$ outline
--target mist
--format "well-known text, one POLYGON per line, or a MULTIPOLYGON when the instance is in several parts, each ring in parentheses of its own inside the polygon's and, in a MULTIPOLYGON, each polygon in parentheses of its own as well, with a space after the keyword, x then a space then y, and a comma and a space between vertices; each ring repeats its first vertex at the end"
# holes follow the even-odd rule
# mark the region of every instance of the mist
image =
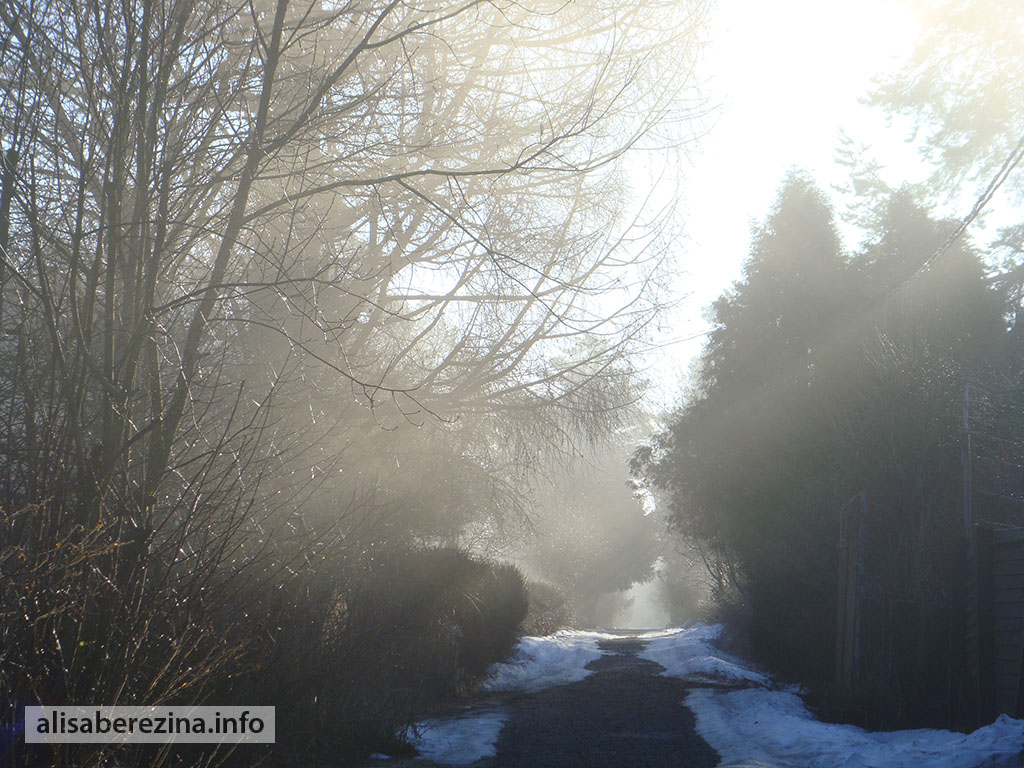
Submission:
MULTIPOLYGON (((746 671, 722 685, 799 683, 823 715, 876 728, 976 728, 1001 716, 1024 716, 1020 676, 1024 436, 1024 253, 1020 14, 978 3, 938 3, 933 11, 744 9, 694 0, 479 2, 339 0, 7 0, 0 7, 0 761, 35 766, 351 765, 414 756, 419 724, 495 695, 491 730, 530 734, 531 700, 491 688, 500 671, 547 676, 599 709, 622 701, 608 671, 664 720, 662 749, 715 760, 691 718, 674 709, 700 677, 672 683, 645 654, 654 641, 714 660, 713 635, 752 657, 709 666, 746 671), (94 705, 273 707, 277 742, 215 745, 25 741, 29 707, 94 705), (905 166, 876 151, 882 124, 909 129, 897 141, 920 160, 905 166), (883 55, 867 55, 872 20, 891 18, 883 55), (834 119, 848 99, 874 120, 834 119), (798 144, 828 157, 799 169, 798 144)), ((612 717, 604 735, 649 733, 612 717)))

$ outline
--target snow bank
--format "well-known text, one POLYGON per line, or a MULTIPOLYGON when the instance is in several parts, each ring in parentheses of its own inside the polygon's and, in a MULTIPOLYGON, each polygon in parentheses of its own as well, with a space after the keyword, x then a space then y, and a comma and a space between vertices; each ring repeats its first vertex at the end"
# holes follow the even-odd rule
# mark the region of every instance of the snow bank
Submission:
MULTIPOLYGON (((576 682, 592 673, 585 666, 602 655, 597 642, 617 636, 598 632, 578 631, 563 631, 547 637, 525 637, 520 640, 510 661, 493 665, 482 687, 490 691, 536 691, 549 687, 576 682)), ((508 716, 504 711, 492 707, 451 718, 427 720, 416 725, 411 741, 422 757, 444 765, 469 765, 496 754, 495 745, 508 716)))
POLYGON ((993 724, 967 735, 942 730, 918 730, 871 733, 853 726, 817 722, 794 691, 773 689, 771 678, 748 663, 717 650, 713 645, 723 627, 699 625, 686 629, 673 629, 640 635, 647 647, 638 655, 665 667, 664 674, 699 682, 737 685, 735 690, 696 689, 688 694, 685 703, 696 715, 698 733, 722 756, 721 768, 998 768, 1022 765, 1018 756, 1024 756, 1024 721, 1003 716, 993 724))
POLYGON ((697 625, 690 628, 677 628, 643 634, 639 637, 647 643, 645 649, 638 654, 641 658, 657 663, 665 668, 664 675, 682 678, 693 682, 731 684, 752 684, 766 686, 770 684, 770 677, 754 669, 748 664, 716 649, 712 642, 721 635, 722 625, 697 625))
MULTIPOLYGON (((722 757, 721 768, 1007 768, 1024 764, 1018 756, 1024 755, 1024 721, 1003 717, 991 725, 967 735, 947 731, 923 730, 871 733, 853 726, 816 722, 795 692, 772 688, 770 677, 743 661, 715 649, 713 643, 721 632, 721 626, 700 626, 645 633, 636 636, 647 644, 639 656, 665 666, 665 674, 693 681, 739 686, 735 690, 697 689, 690 691, 684 703, 695 712, 698 732, 722 757)), ((591 672, 584 667, 602 655, 597 642, 618 636, 597 632, 566 631, 545 638, 524 637, 510 662, 494 665, 484 687, 490 690, 534 691, 583 679, 591 672)), ((424 757, 446 765, 468 765, 491 756, 508 714, 492 707, 454 718, 421 722, 414 743, 424 757)))
POLYGON ((822 723, 814 720, 798 696, 788 692, 763 689, 725 691, 693 690, 684 702, 695 712, 699 734, 722 756, 721 768, 745 766, 770 766, 774 768, 940 768, 974 768, 1019 765, 1017 757, 1024 749, 1024 722, 1003 716, 993 724, 967 735, 941 730, 916 730, 872 733, 853 726, 822 723))
POLYGON ((412 742, 422 757, 446 765, 469 765, 496 754, 496 743, 508 715, 501 710, 491 709, 479 711, 459 717, 428 720, 417 724, 412 742))
POLYGON ((492 666, 489 674, 482 686, 485 691, 523 691, 534 692, 545 688, 577 682, 592 673, 584 667, 604 654, 598 649, 598 641, 618 637, 612 634, 590 631, 561 631, 547 637, 525 637, 520 640, 510 661, 492 666))

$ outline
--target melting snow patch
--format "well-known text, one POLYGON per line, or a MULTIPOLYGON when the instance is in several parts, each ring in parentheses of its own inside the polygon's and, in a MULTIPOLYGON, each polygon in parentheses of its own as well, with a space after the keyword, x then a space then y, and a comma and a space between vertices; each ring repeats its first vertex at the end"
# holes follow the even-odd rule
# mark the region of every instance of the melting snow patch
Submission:
POLYGON ((1002 716, 993 724, 969 734, 937 730, 911 730, 888 732, 868 732, 854 726, 822 723, 814 720, 798 696, 789 692, 761 689, 745 689, 732 691, 693 690, 684 702, 695 712, 699 734, 721 755, 721 768, 748 766, 770 766, 774 768, 951 768, 971 768, 1019 765, 1017 758, 1024 746, 1024 721, 1002 716))
POLYGON ((888 732, 869 732, 853 726, 817 722, 793 690, 772 689, 770 677, 741 660, 716 650, 714 640, 721 634, 721 626, 698 625, 687 629, 673 629, 641 635, 647 647, 638 655, 666 667, 664 674, 694 681, 737 685, 737 690, 692 690, 684 702, 696 715, 698 733, 721 755, 721 768, 1000 768, 1024 765, 1024 721, 1002 716, 994 723, 967 735, 948 731, 923 729, 888 732))
POLYGON ((422 757, 444 765, 462 766, 471 764, 496 754, 496 743, 508 715, 499 710, 487 710, 452 718, 428 720, 417 724, 412 742, 422 757))
POLYGON ((770 677, 751 668, 748 664, 716 649, 712 643, 721 633, 722 625, 697 625, 690 628, 678 628, 642 634, 640 638, 646 641, 646 648, 638 654, 641 658, 657 663, 665 668, 664 675, 683 678, 692 682, 719 683, 749 683, 764 686, 770 685, 770 677))
POLYGON ((583 679, 592 673, 585 666, 604 655, 597 647, 600 640, 614 638, 618 636, 605 633, 589 631, 561 631, 547 637, 525 637, 521 639, 510 661, 493 665, 489 675, 482 685, 484 690, 497 691, 537 691, 545 688, 572 683, 583 679))

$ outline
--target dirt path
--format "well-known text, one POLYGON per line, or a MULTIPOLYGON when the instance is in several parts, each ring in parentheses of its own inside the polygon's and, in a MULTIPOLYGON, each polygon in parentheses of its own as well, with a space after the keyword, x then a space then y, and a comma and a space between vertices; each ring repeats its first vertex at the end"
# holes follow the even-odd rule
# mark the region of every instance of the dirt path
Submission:
POLYGON ((632 637, 602 641, 599 647, 607 654, 587 666, 595 673, 579 682, 509 699, 510 717, 497 742, 497 756, 479 764, 488 768, 637 768, 651 767, 708 768, 717 764, 717 754, 696 734, 693 714, 682 703, 689 686, 682 680, 661 676, 662 666, 636 657, 644 643, 632 637))
MULTIPOLYGON (((468 712, 499 711, 507 718, 495 745, 497 755, 474 762, 469 768, 711 768, 719 763, 718 756, 696 732, 694 715, 682 702, 693 685, 682 680, 661 675, 662 666, 636 656, 646 643, 632 634, 600 641, 599 647, 605 654, 586 666, 594 673, 580 681, 535 692, 506 693, 488 696, 451 716, 464 715, 468 712)), ((375 768, 433 768, 444 764, 421 758, 374 760, 366 764, 375 768)))

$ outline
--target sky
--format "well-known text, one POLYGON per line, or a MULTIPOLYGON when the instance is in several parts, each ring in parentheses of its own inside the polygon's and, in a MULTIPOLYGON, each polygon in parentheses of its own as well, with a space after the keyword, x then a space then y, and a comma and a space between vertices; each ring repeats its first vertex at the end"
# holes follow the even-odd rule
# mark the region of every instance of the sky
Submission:
POLYGON ((877 74, 895 70, 911 51, 916 31, 915 20, 903 4, 891 1, 825 2, 818 0, 719 0, 712 16, 709 45, 703 63, 703 88, 714 111, 707 131, 691 149, 681 188, 684 239, 679 246, 675 294, 688 296, 666 320, 657 339, 663 346, 651 358, 648 374, 653 384, 648 401, 656 410, 671 406, 683 392, 682 382, 702 340, 678 341, 708 330, 703 310, 738 278, 748 250, 751 224, 764 220, 789 169, 807 171, 826 192, 845 178, 845 169, 834 161, 841 131, 867 145, 888 170, 890 183, 920 180, 925 169, 907 140, 906 126, 888 125, 884 114, 859 103, 877 74))

